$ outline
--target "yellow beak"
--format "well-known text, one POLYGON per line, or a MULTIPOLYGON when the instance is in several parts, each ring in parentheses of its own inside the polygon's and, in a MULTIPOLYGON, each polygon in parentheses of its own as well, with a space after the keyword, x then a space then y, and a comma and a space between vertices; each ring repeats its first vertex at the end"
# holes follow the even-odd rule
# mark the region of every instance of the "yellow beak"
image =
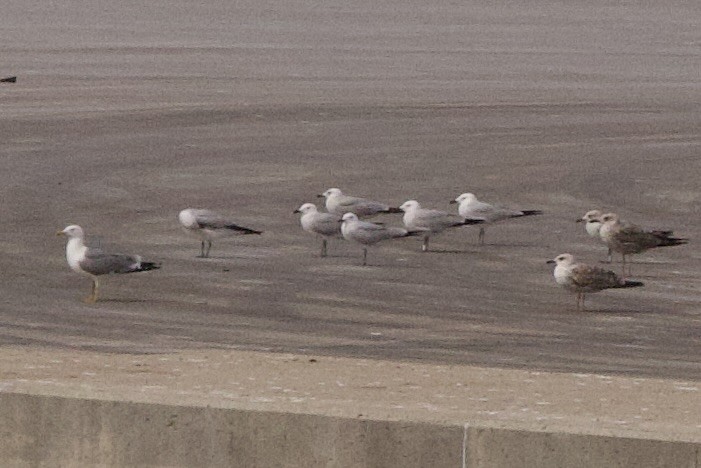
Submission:
POLYGON ((58 236, 62 236, 66 234, 62 231, 57 231, 56 234, 58 236))

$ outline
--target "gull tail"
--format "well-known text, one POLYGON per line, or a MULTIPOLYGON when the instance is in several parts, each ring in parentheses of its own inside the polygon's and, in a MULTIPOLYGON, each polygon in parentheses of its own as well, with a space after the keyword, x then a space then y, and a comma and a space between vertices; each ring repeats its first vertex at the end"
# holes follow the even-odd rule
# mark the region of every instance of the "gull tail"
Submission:
POLYGON ((390 213, 392 214, 403 213, 403 211, 396 207, 390 207, 386 210, 382 212, 385 213, 390 213))
POLYGON ((9 77, 8 77, 0 79, 0 82, 12 83, 16 83, 17 79, 17 77, 15 76, 11 76, 9 77))
POLYGON ((639 287, 644 286, 644 283, 639 281, 624 280, 617 286, 615 287, 620 288, 626 288, 639 287))
POLYGON ((656 231, 651 231, 648 233, 656 239, 657 243, 656 247, 673 246, 686 244, 690 241, 684 238, 680 238, 672 237, 673 231, 654 230, 656 231))
POLYGON ((481 224, 485 222, 485 220, 480 218, 467 218, 461 223, 457 225, 470 225, 481 224))
POLYGON ((522 213, 513 217, 521 217, 528 216, 539 215, 543 214, 543 211, 541 210, 523 210, 520 212, 522 213))
POLYGON ((662 237, 656 236, 659 240, 658 246, 662 247, 665 246, 674 246, 686 244, 690 241, 687 239, 670 237, 666 236, 662 237))
POLYGON ((426 234, 426 231, 420 230, 415 230, 411 231, 407 231, 404 237, 411 237, 420 236, 426 234))
POLYGON ((262 234, 262 231, 259 231, 252 229, 236 225, 237 224, 229 224, 225 226, 225 228, 230 230, 240 232, 244 234, 258 234, 258 235, 262 234))
POLYGON ((150 271, 151 270, 159 269, 161 268, 161 264, 160 263, 150 262, 140 262, 137 268, 135 268, 132 272, 150 271))

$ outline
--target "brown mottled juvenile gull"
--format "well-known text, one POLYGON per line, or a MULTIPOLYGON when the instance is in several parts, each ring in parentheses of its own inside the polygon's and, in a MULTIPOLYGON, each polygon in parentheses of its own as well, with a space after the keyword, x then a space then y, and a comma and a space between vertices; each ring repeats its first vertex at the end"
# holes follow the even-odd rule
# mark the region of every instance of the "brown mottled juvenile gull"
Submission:
POLYGON ((181 211, 178 217, 180 223, 185 231, 195 236, 201 240, 201 253, 199 257, 204 258, 208 258, 212 243, 212 239, 218 237, 232 235, 261 234, 263 232, 241 226, 210 210, 202 209, 187 208, 181 211))
POLYGON ((367 265, 367 251, 368 247, 384 240, 409 236, 413 234, 402 228, 389 227, 365 221, 359 220, 357 215, 353 213, 347 213, 343 215, 341 222, 341 229, 343 237, 347 240, 356 242, 363 245, 363 265, 367 265))
POLYGON ((147 271, 160 268, 158 264, 151 262, 143 262, 140 256, 115 253, 106 253, 100 249, 87 247, 84 243, 84 231, 79 225, 70 225, 56 234, 69 237, 66 247, 66 258, 71 269, 76 272, 90 276, 93 282, 90 296, 84 298, 87 303, 95 303, 98 298, 98 276, 109 274, 121 274, 147 271))
POLYGON ((590 293, 595 293, 606 289, 617 288, 627 288, 643 286, 643 282, 625 280, 611 271, 598 267, 575 263, 574 258, 571 254, 564 253, 546 262, 557 264, 553 272, 556 283, 569 291, 577 294, 577 309, 584 309, 585 301, 585 294, 590 293))
POLYGON ((457 203, 460 216, 470 219, 471 218, 483 219, 485 224, 480 226, 478 238, 480 245, 484 245, 485 225, 507 220, 510 219, 542 214, 542 210, 516 210, 505 207, 494 205, 478 200, 474 194, 470 193, 464 193, 448 203, 453 204, 457 203))
POLYGON ((636 225, 621 222, 617 214, 613 213, 606 213, 600 218, 602 223, 600 230, 600 236, 612 251, 621 253, 622 257, 623 276, 626 274, 626 255, 641 253, 647 250, 659 247, 683 245, 688 243, 688 239, 672 237, 674 231, 662 231, 658 230, 646 231, 636 225))
POLYGON ((325 205, 328 212, 334 214, 341 216, 347 213, 354 213, 360 218, 367 218, 382 213, 401 213, 401 210, 383 203, 363 198, 345 195, 337 188, 330 188, 322 194, 317 196, 325 198, 325 205))
POLYGON ((305 203, 292 213, 301 213, 300 222, 303 230, 320 236, 322 240, 321 257, 327 256, 327 240, 331 238, 341 236, 341 232, 340 217, 335 214, 319 212, 316 206, 311 203, 305 203))
MULTIPOLYGON (((595 238, 600 241, 604 242, 600 235, 600 229, 602 224, 601 220, 602 212, 599 210, 590 210, 581 217, 576 220, 577 223, 581 222, 585 222, 585 229, 588 235, 595 238)), ((608 248, 607 258, 607 262, 610 263, 612 262, 612 252, 610 248, 608 248)))
POLYGON ((403 221, 406 228, 411 231, 420 231, 423 235, 423 239, 422 251, 428 251, 429 243, 429 239, 432 234, 438 234, 449 228, 483 223, 484 219, 467 218, 438 210, 421 208, 420 204, 415 200, 408 200, 399 207, 404 212, 403 221))

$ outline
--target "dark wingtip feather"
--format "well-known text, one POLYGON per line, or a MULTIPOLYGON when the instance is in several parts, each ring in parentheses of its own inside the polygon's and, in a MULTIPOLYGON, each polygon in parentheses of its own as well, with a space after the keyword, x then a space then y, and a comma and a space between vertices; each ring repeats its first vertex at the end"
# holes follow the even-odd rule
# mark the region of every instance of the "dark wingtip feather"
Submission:
POLYGON ((624 288, 639 287, 644 286, 644 282, 627 280, 619 287, 624 288))
POLYGON ((539 215, 543 214, 543 211, 541 210, 522 210, 523 215, 521 216, 526 216, 539 215))
POLYGON ((160 263, 150 262, 141 262, 140 267, 138 271, 147 271, 152 270, 159 269, 161 268, 161 264, 160 263))
POLYGON ((402 213, 404 212, 400 209, 396 207, 391 207, 384 211, 386 213, 396 214, 398 213, 402 213))
POLYGON ((681 245, 688 244, 689 240, 690 239, 681 238, 665 237, 660 239, 661 243, 658 245, 663 246, 676 246, 681 245))
POLYGON ((485 220, 483 219, 476 219, 468 218, 464 220, 463 225, 470 225, 481 224, 485 222, 485 220))
POLYGON ((224 226, 228 229, 241 232, 245 234, 258 234, 258 235, 262 234, 262 231, 259 231, 252 229, 236 225, 237 224, 229 224, 231 225, 224 226))

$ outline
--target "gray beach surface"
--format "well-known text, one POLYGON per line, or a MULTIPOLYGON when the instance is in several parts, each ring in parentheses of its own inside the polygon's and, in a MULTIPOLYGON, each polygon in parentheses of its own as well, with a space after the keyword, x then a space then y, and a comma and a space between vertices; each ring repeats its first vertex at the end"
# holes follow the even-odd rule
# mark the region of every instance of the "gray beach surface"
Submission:
MULTIPOLYGON (((701 6, 696 2, 641 3, 532 1, 527 2, 257 1, 194 3, 157 0, 140 4, 124 1, 12 2, 0 16, 2 76, 18 75, 17 83, 0 83, 0 281, 0 356, 20 362, 0 369, 4 391, 51 388, 29 366, 42 353, 93 360, 202 355, 225 361, 238 353, 260 352, 270 358, 289 355, 403 365, 482 367, 487 372, 542 372, 551 375, 595 374, 628 379, 664 379, 692 389, 701 381, 701 223, 701 6), (390 242, 370 254, 374 264, 363 268, 357 247, 342 241, 331 242, 328 258, 319 258, 317 241, 302 230, 292 211, 330 186, 396 206, 408 199, 453 213, 448 202, 464 191, 518 209, 541 209, 545 214, 490 227, 487 246, 477 246, 477 227, 466 227, 432 238, 431 253, 420 253, 420 237, 390 242), (653 250, 633 258, 631 279, 644 281, 645 287, 587 296, 587 312, 576 312, 574 297, 556 286, 546 260, 566 251, 591 265, 605 258, 606 247, 591 239, 574 221, 592 208, 612 211, 647 228, 669 228, 690 245, 653 250), (91 239, 112 251, 137 252, 164 265, 159 271, 104 278, 98 304, 82 304, 91 282, 72 273, 65 262, 64 241, 53 234, 73 222, 82 226, 91 239), (201 206, 225 213, 265 234, 218 241, 210 259, 196 259, 200 248, 180 230, 176 216, 183 208, 201 206)), ((700 393, 688 389, 683 397, 687 410, 679 440, 700 440, 700 393)), ((161 362, 147 385, 161 385, 174 359, 161 362)), ((400 215, 383 215, 374 220, 401 227, 400 215)), ((419 411, 404 416, 422 419, 419 411)))

